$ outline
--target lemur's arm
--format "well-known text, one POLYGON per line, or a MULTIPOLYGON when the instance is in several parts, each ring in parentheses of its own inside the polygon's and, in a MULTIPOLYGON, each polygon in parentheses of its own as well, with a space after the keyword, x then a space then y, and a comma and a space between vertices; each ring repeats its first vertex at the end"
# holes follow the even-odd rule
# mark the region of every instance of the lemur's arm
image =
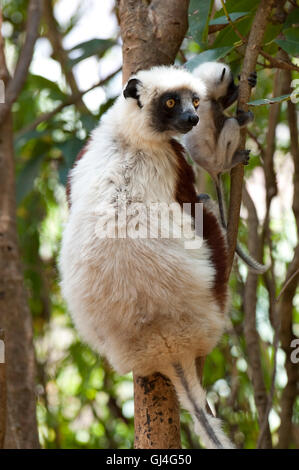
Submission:
MULTIPOLYGON (((232 81, 229 86, 227 90, 227 94, 223 97, 221 99, 221 103, 223 107, 224 110, 231 106, 238 98, 239 92, 239 86, 235 84, 233 78, 232 81)), ((250 73, 248 79, 248 83, 251 88, 255 88, 257 81, 257 76, 256 72, 252 72, 254 73, 250 73)))

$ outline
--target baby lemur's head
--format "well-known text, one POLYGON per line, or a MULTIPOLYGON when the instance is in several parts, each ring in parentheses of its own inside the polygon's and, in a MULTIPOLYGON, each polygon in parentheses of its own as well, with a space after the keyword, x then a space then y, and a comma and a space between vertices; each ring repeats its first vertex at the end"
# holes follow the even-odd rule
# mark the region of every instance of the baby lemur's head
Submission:
POLYGON ((233 75, 228 65, 220 62, 205 62, 196 67, 193 71, 193 75, 204 82, 206 85, 206 99, 218 101, 222 106, 224 110, 236 100, 238 92, 238 86, 235 84, 233 75))
POLYGON ((200 105, 200 101, 205 93, 205 86, 200 80, 196 79, 186 70, 173 66, 157 66, 149 70, 141 71, 129 79, 123 91, 123 95, 127 104, 129 112, 128 117, 135 120, 136 132, 140 131, 152 136, 153 139, 159 138, 163 135, 169 137, 179 134, 184 134, 188 132, 197 124, 199 120, 197 110, 200 105))

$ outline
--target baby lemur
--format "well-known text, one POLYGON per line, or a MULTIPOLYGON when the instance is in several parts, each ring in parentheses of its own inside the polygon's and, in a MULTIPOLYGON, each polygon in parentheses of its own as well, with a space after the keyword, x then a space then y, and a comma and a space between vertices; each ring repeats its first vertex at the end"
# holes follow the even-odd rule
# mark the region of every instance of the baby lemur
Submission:
MULTIPOLYGON (((224 110, 233 104, 238 97, 239 88, 235 83, 230 69, 227 65, 216 62, 207 62, 200 65, 193 71, 193 75, 205 83, 207 92, 203 98, 198 112, 199 116, 199 123, 192 131, 185 136, 184 142, 192 159, 209 173, 215 182, 219 205, 221 220, 224 228, 227 228, 223 193, 221 183, 221 174, 228 171, 240 163, 248 164, 250 150, 239 150, 240 129, 253 121, 253 115, 250 111, 246 112, 237 109, 236 117, 229 117, 224 114, 224 110)), ((251 269, 262 274, 268 268, 259 263, 243 251, 237 243, 236 251, 251 269)), ((248 81, 251 87, 256 86, 256 72, 249 75, 248 81)))
MULTIPOLYGON (((162 66, 139 72, 128 81, 121 96, 102 118, 100 124, 93 132, 87 147, 71 171, 69 181, 70 213, 63 235, 60 259, 60 271, 62 279, 62 291, 79 332, 91 346, 106 357, 118 373, 122 374, 133 371, 142 377, 157 371, 169 377, 174 385, 181 403, 192 415, 196 430, 205 446, 212 448, 234 447, 223 432, 219 420, 207 413, 205 407, 205 394, 197 378, 195 358, 206 355, 214 348, 223 332, 228 304, 228 287, 224 276, 227 262, 226 236, 210 204, 203 204, 203 237, 197 230, 196 218, 197 202, 193 169, 186 161, 184 148, 176 138, 190 131, 198 122, 197 108, 206 91, 204 83, 182 68, 162 66), (171 208, 169 236, 151 236, 152 220, 147 213, 158 204, 171 208), (187 221, 190 228, 186 233, 179 230, 187 221), (190 233, 196 243, 190 247, 190 233)), ((160 220, 164 228, 167 224, 161 215, 160 220)))

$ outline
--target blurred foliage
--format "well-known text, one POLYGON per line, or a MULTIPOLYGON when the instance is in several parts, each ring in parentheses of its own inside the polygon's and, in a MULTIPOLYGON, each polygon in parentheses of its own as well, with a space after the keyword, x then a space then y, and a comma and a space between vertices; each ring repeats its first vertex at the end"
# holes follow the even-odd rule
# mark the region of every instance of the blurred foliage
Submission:
MULTIPOLYGON (((15 145, 17 180, 18 226, 26 279, 33 319, 38 366, 38 417, 41 445, 47 448, 127 448, 133 446, 133 387, 131 374, 119 378, 108 365, 79 340, 60 294, 58 273, 56 264, 62 228, 67 215, 67 207, 64 188, 68 172, 77 154, 84 145, 90 131, 115 99, 109 91, 109 81, 103 88, 107 97, 97 112, 82 113, 74 104, 64 108, 32 130, 31 123, 42 113, 51 111, 66 100, 71 91, 59 75, 55 81, 48 80, 41 69, 40 75, 30 74, 14 109, 15 145)), ((208 357, 205 365, 204 382, 210 402, 227 424, 227 429, 240 447, 255 448, 258 435, 257 415, 248 368, 243 330, 242 294, 246 272, 245 266, 239 263, 231 280, 232 293, 231 332, 223 337, 219 345, 208 357)), ((240 39, 228 22, 222 8, 211 18, 213 2, 190 0, 190 28, 182 48, 183 55, 190 61, 187 65, 190 69, 202 61, 224 58, 236 74, 239 72, 244 50, 239 47, 240 39), (208 26, 225 23, 223 30, 208 36, 208 26)), ((278 264, 277 277, 280 287, 296 240, 294 219, 290 208, 281 218, 272 222, 274 252, 273 257, 278 264)), ((28 2, 24 0, 3 0, 4 25, 8 44, 7 52, 13 64, 22 43, 28 2)), ((273 363, 272 330, 268 318, 268 298, 261 276, 259 280, 258 327, 260 337, 262 360, 266 382, 269 388, 273 363)), ((290 28, 294 21, 298 22, 298 9, 284 25, 269 25, 265 38, 266 50, 274 56, 279 46, 292 54, 298 54, 298 30, 290 28)), ((75 45, 69 52, 69 66, 73 67, 89 57, 106 58, 120 38, 115 37, 110 40, 95 39, 75 45)), ((259 0, 228 0, 226 6, 242 35, 247 35, 259 0)), ((278 371, 273 409, 271 413, 274 442, 279 422, 279 399, 287 378, 283 365, 283 352, 279 350, 278 371)), ((274 71, 258 65, 258 86, 253 99, 272 98, 274 71)), ((269 106, 255 106, 255 123, 251 129, 261 145, 265 145, 269 106)), ((182 441, 185 448, 198 446, 196 438, 187 430, 193 428, 186 413, 182 412, 182 441)), ((250 140, 252 151, 251 163, 245 172, 248 178, 261 164, 258 146, 250 140)), ((289 149, 289 141, 277 140, 277 162, 283 162, 289 149)), ((59 25, 60 33, 68 35, 77 24, 79 16, 77 11, 66 25, 59 25)), ((239 239, 246 249, 247 229, 243 221, 240 225, 239 239)), ((286 106, 283 102, 279 118, 280 125, 286 127, 286 106)), ((214 194, 214 188, 206 176, 206 191, 214 194)), ((228 178, 224 185, 228 193, 228 178)))

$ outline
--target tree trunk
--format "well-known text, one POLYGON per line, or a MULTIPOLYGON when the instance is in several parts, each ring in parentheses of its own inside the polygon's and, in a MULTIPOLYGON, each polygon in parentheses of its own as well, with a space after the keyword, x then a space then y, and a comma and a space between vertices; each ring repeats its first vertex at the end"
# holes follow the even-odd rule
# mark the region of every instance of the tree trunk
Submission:
MULTIPOLYGON (((6 398, 1 397, 2 406, 6 401, 6 425, 4 443, 4 448, 39 448, 36 417, 35 382, 35 363, 32 339, 32 323, 24 284, 17 238, 14 164, 12 119, 10 111, 0 129, 0 263, 0 326, 5 332, 6 389, 6 398)), ((0 435, 4 432, 0 428, 0 435)))
MULTIPOLYGON (((130 75, 142 69, 147 69, 154 65, 169 64, 173 63, 188 27, 188 12, 189 0, 153 0, 149 2, 136 2, 136 0, 118 0, 118 8, 123 46, 123 83, 127 81, 130 75)), ((154 374, 149 377, 134 377, 135 423, 135 448, 180 448, 180 422, 178 401, 173 387, 169 380, 159 374, 154 374)))

